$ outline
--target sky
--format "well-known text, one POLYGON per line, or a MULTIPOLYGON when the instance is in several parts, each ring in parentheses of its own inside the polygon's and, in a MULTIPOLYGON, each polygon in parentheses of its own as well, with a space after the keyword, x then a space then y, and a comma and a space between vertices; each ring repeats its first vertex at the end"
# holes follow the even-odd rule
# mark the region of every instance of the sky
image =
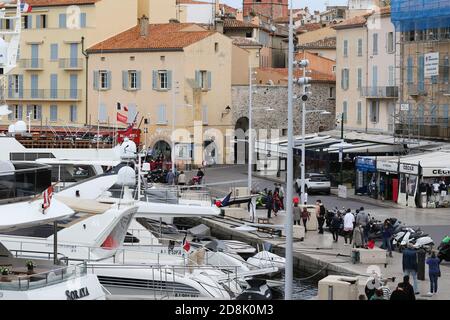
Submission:
MULTIPOLYGON (((293 0, 293 4, 295 8, 298 8, 308 6, 310 9, 323 11, 324 10, 326 5, 324 4, 328 3, 328 5, 346 5, 348 1, 349 0, 293 0)), ((242 7, 243 0, 221 0, 221 2, 225 3, 231 6, 238 8, 242 7)))

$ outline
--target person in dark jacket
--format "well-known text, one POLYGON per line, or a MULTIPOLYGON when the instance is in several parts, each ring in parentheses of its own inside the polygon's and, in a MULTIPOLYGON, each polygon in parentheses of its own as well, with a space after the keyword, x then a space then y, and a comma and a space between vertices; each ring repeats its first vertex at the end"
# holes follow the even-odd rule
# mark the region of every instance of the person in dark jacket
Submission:
POLYGON ((430 288, 429 296, 434 294, 437 293, 438 285, 438 277, 440 277, 440 259, 436 257, 436 256, 435 252, 432 252, 431 257, 429 257, 426 261, 426 263, 429 267, 430 288))
POLYGON ((404 276, 411 276, 413 277, 414 285, 414 291, 417 295, 419 293, 418 288, 417 277, 418 265, 417 254, 416 250, 411 246, 413 245, 408 245, 408 246, 403 252, 402 266, 403 268, 404 276))
POLYGON ((339 214, 340 213, 335 213, 331 221, 331 230, 333 237, 334 242, 338 243, 338 238, 342 223, 342 219, 339 214))
POLYGON ((389 257, 392 257, 392 244, 393 228, 389 220, 385 220, 385 221, 382 228, 382 244, 383 248, 387 250, 389 254, 389 257))
POLYGON ((272 191, 269 191, 267 195, 265 200, 267 212, 267 215, 268 219, 271 219, 271 215, 273 207, 273 200, 272 191))
POLYGON ((402 283, 404 290, 408 297, 408 300, 416 300, 415 295, 415 291, 413 287, 410 283, 410 277, 408 276, 404 276, 403 279, 403 283, 402 283))
POLYGON ((403 284, 404 283, 400 283, 396 286, 398 287, 393 291, 391 295, 390 300, 406 301, 410 300, 407 294, 404 289, 403 284))

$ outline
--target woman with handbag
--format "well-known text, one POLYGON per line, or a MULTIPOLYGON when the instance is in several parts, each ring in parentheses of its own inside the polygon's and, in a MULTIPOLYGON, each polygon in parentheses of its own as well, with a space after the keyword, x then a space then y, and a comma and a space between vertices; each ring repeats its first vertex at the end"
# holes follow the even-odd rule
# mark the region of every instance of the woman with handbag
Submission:
POLYGON ((426 264, 428 264, 429 268, 430 287, 430 291, 427 295, 432 295, 437 293, 438 285, 438 277, 440 277, 441 276, 439 264, 440 264, 440 259, 436 257, 436 255, 434 251, 433 251, 430 257, 426 260, 426 264))

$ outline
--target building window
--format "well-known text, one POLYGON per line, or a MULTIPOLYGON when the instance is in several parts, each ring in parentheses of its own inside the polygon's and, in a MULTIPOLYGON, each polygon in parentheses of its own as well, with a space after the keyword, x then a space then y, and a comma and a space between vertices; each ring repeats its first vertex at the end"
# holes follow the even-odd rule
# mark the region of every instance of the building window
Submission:
POLYGON ((219 51, 219 43, 215 42, 214 48, 216 53, 219 51))
POLYGON ((344 57, 348 57, 348 40, 344 40, 343 45, 343 55, 344 57))
POLYGON ((374 100, 370 102, 370 121, 373 123, 378 123, 379 121, 379 102, 374 100))
POLYGON ((447 128, 449 125, 449 106, 447 105, 443 105, 442 108, 442 117, 441 126, 447 128))
POLYGON ((374 33, 373 36, 373 55, 378 55, 378 33, 374 33))
POLYGON ((137 89, 137 72, 135 71, 130 71, 128 72, 129 84, 129 88, 132 89, 137 89))
POLYGON ((32 121, 35 120, 39 120, 41 119, 41 115, 42 107, 39 105, 30 105, 28 106, 27 107, 27 117, 30 116, 32 121))
POLYGON ((343 90, 347 90, 349 87, 349 69, 345 69, 347 68, 343 69, 342 68, 341 79, 341 87, 343 90))
POLYGON ((39 29, 43 29, 47 28, 47 15, 43 14, 36 16, 36 28, 39 29))
POLYGON ((158 79, 159 89, 165 90, 168 89, 168 76, 167 71, 163 70, 165 71, 158 71, 158 79))
POLYGON ((77 122, 77 106, 75 105, 71 105, 70 108, 70 121, 73 122, 77 122))
POLYGON ((442 72, 443 76, 443 80, 444 84, 448 84, 449 82, 449 75, 450 67, 449 60, 449 56, 445 56, 444 59, 443 66, 443 70, 442 72))
POLYGON ((336 65, 333 65, 332 68, 332 72, 335 73, 336 71, 336 65))
POLYGON ((432 105, 430 109, 431 123, 432 125, 436 125, 437 123, 438 110, 438 106, 436 105, 432 105))
POLYGON ((50 105, 50 121, 53 122, 57 122, 58 118, 58 112, 57 107, 58 109, 57 105, 50 105))
POLYGON ((20 90, 20 75, 12 75, 12 88, 14 96, 18 97, 20 90))
POLYGON ((51 53, 50 54, 50 60, 54 61, 58 60, 58 44, 56 43, 52 44, 50 46, 51 53))
POLYGON ((59 14, 59 28, 67 28, 67 15, 62 13, 63 14, 59 14))
POLYGON ((163 125, 167 124, 166 111, 166 107, 165 105, 162 105, 158 106, 157 120, 157 124, 162 125, 163 125))
POLYGON ((12 105, 12 115, 14 120, 22 120, 23 118, 23 109, 21 105, 12 105))
POLYGON ((99 71, 100 89, 105 90, 109 89, 109 81, 108 77, 109 73, 108 71, 101 70, 103 71, 99 71))
POLYGON ((357 71, 357 83, 358 87, 356 87, 360 90, 362 87, 362 68, 358 68, 357 71))
MULTIPOLYGON (((32 16, 30 15, 24 15, 26 16, 22 16, 22 29, 31 29, 32 27, 32 16)), ((6 29, 9 29, 7 25, 6 29)), ((9 20, 5 20, 8 22, 9 22, 9 20)))
POLYGON ((358 56, 362 56, 363 54, 363 41, 362 39, 358 39, 358 56))
POLYGON ((197 84, 199 88, 200 88, 203 90, 211 90, 211 72, 203 70, 199 70, 201 71, 196 71, 195 78, 197 84))
POLYGON ((362 122, 362 103, 363 102, 359 101, 357 103, 357 124, 361 124, 362 122))
POLYGON ((329 97, 330 99, 334 99, 335 97, 335 87, 329 87, 329 97))
POLYGON ((395 45, 394 32, 389 32, 387 35, 387 52, 390 53, 394 53, 395 51, 395 45))
POLYGON ((246 32, 246 38, 252 38, 252 32, 250 31, 251 32, 246 32))
POLYGON ((390 65, 389 68, 389 78, 388 83, 389 81, 389 86, 394 86, 395 84, 395 71, 394 66, 390 65))
POLYGON ((423 55, 422 55, 418 57, 418 67, 417 71, 418 83, 418 90, 423 92, 425 90, 424 73, 425 64, 424 57, 423 55))

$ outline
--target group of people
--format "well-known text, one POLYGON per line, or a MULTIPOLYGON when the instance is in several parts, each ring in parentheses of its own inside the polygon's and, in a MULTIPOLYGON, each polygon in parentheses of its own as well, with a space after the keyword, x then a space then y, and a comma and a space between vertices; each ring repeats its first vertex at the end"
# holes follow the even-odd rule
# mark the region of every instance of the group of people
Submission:
MULTIPOLYGON (((175 172, 171 170, 167 173, 166 180, 167 184, 170 185, 178 185, 183 186, 187 184, 187 177, 183 170, 178 173, 175 169, 175 172)), ((195 176, 200 184, 203 179, 205 174, 202 169, 203 168, 199 168, 195 176)))
POLYGON ((338 211, 335 213, 331 220, 331 224, 330 229, 332 233, 334 242, 338 242, 339 235, 342 229, 345 243, 351 245, 354 240, 354 245, 357 247, 366 247, 369 239, 368 240, 370 226, 369 224, 370 220, 369 215, 365 212, 364 207, 360 207, 362 208, 356 210, 354 215, 351 210, 352 209, 347 209, 343 214, 338 211))
POLYGON ((270 219, 272 218, 272 212, 277 216, 279 211, 281 211, 285 209, 284 204, 284 196, 285 194, 283 186, 281 184, 275 183, 275 186, 273 191, 271 190, 267 191, 267 189, 264 190, 266 194, 265 201, 265 206, 267 210, 267 218, 270 219))

